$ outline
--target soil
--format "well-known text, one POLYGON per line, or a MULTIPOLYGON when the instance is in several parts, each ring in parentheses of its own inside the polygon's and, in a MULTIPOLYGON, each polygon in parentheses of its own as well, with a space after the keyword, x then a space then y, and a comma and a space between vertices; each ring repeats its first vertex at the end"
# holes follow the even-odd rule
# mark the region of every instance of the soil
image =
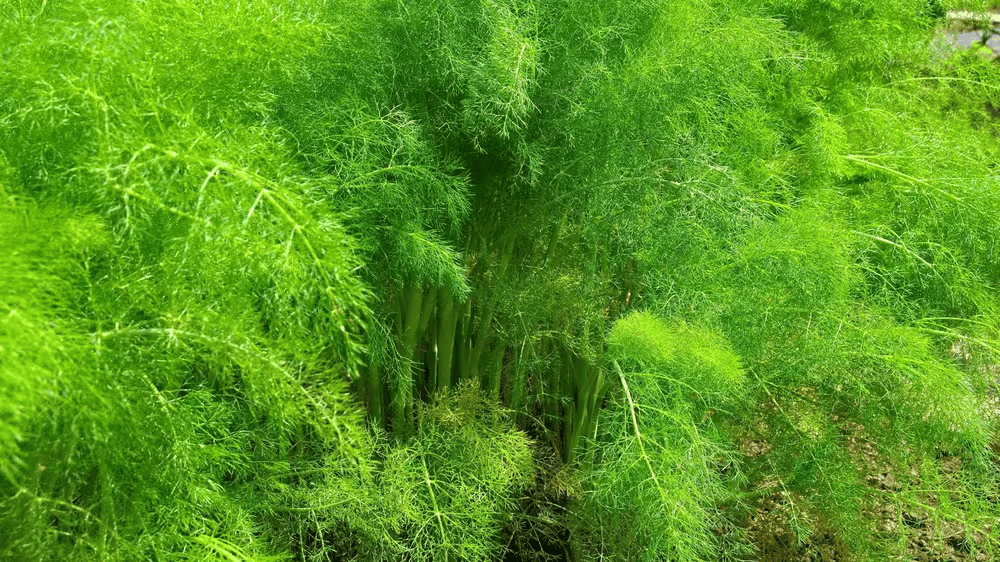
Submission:
POLYGON ((842 540, 831 530, 821 523, 817 525, 805 541, 800 542, 790 523, 795 516, 793 512, 793 502, 788 501, 788 493, 783 492, 770 495, 761 499, 756 510, 750 517, 747 523, 747 536, 757 547, 756 559, 762 562, 842 562, 850 560, 848 551, 842 540))
MULTIPOLYGON (((872 523, 874 533, 888 542, 906 542, 894 560, 918 562, 975 562, 991 560, 990 555, 979 550, 993 529, 993 525, 987 524, 978 529, 969 529, 962 522, 954 520, 936 520, 928 510, 914 507, 914 501, 905 507, 893 496, 905 488, 919 488, 920 474, 916 467, 908 467, 901 471, 883 462, 872 441, 866 438, 864 426, 854 423, 843 423, 841 427, 849 453, 858 471, 872 491, 871 497, 882 498, 863 512, 872 523)), ((819 514, 807 511, 805 498, 782 490, 778 479, 764 480, 759 486, 764 492, 744 524, 746 535, 756 548, 756 560, 763 562, 836 562, 852 560, 851 553, 835 530, 826 525, 819 514), (812 529, 801 541, 794 529, 795 523, 802 529, 812 529)), ((946 487, 955 489, 963 461, 960 456, 941 452, 937 461, 939 473, 946 487)), ((766 442, 748 439, 743 442, 743 451, 749 458, 768 454, 772 448, 766 442)), ((918 502, 931 509, 938 506, 936 494, 919 494, 918 502)), ((1000 443, 993 446, 1000 460, 1000 443)))

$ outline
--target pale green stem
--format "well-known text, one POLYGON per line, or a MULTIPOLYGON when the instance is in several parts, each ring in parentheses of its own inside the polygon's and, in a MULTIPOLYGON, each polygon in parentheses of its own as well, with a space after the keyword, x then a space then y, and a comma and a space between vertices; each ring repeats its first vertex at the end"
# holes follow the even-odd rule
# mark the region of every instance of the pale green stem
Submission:
POLYGON ((437 321, 438 319, 437 340, 437 386, 436 391, 450 387, 452 383, 452 371, 454 359, 454 352, 456 333, 460 319, 456 313, 456 305, 454 296, 450 294, 450 289, 442 286, 439 290, 437 321))
POLYGON ((382 427, 385 421, 384 385, 382 379, 380 366, 377 361, 373 361, 369 366, 366 379, 366 383, 368 396, 368 409, 369 419, 373 427, 382 427))
POLYGON ((425 481, 428 487, 435 513, 441 535, 442 544, 447 544, 445 528, 443 524, 442 513, 436 499, 433 485, 426 462, 426 459, 422 453, 421 458, 425 476, 425 481))
POLYGON ((513 373, 511 383, 511 393, 509 403, 510 408, 515 411, 519 411, 524 404, 526 392, 526 377, 524 371, 524 362, 525 354, 531 351, 525 349, 526 338, 522 342, 520 349, 516 352, 514 360, 513 373))
POLYGON ((413 362, 416 345, 419 335, 419 326, 422 301, 422 291, 418 285, 412 285, 403 289, 400 300, 401 312, 400 323, 397 330, 400 340, 400 352, 403 357, 405 366, 404 372, 399 374, 409 380, 398 381, 396 390, 393 394, 392 403, 394 433, 402 437, 406 437, 412 434, 413 424, 412 414, 413 362))
POLYGON ((458 347, 458 359, 457 364, 458 370, 453 377, 453 384, 459 380, 468 377, 470 368, 470 360, 472 345, 472 339, 471 335, 472 329, 472 300, 470 297, 463 306, 458 321, 458 334, 456 337, 456 344, 458 347))
POLYGON ((645 448, 642 437, 636 414, 636 407, 623 372, 617 361, 614 364, 625 393, 629 408, 630 415, 634 431, 640 450, 643 459, 646 465, 652 479, 657 488, 666 508, 667 500, 666 493, 659 482, 656 474, 645 448))
POLYGON ((554 228, 546 249, 546 251, 542 261, 541 267, 544 268, 548 262, 551 255, 555 247, 558 243, 558 240, 565 222, 566 220, 566 213, 564 213, 559 223, 554 228))

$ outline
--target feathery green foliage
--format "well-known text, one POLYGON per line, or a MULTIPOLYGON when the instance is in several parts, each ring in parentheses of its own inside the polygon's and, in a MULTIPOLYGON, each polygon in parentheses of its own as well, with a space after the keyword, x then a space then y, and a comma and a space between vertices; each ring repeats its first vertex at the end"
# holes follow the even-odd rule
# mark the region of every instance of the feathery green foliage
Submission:
POLYGON ((717 334, 681 323, 667 323, 647 313, 634 313, 616 322, 609 336, 609 355, 619 387, 613 406, 604 414, 591 465, 583 481, 589 489, 575 507, 576 546, 582 559, 631 560, 709 560, 718 558, 717 541, 709 529, 717 517, 715 510, 728 494, 719 469, 736 461, 711 419, 715 408, 724 408, 738 401, 738 393, 730 390, 742 382, 743 374, 738 358, 717 334))
POLYGON ((995 459, 1000 264, 997 207, 998 66, 972 53, 940 54, 933 36, 945 10, 966 5, 923 0, 584 1, 578 0, 220 2, 179 0, 0 0, 0 529, 0 560, 489 560, 502 558, 596 560, 716 560, 754 556, 755 509, 779 496, 799 550, 827 531, 857 560, 893 558, 915 531, 880 520, 879 513, 920 514, 940 529, 962 524, 967 551, 996 557, 995 459), (875 490, 870 472, 895 473, 896 489, 875 490))
POLYGON ((531 484, 534 471, 528 438, 509 423, 509 415, 473 385, 465 384, 437 395, 432 404, 420 413, 421 423, 415 437, 405 445, 393 445, 383 440, 372 444, 372 452, 360 470, 350 465, 304 498, 316 513, 319 532, 317 556, 325 552, 350 552, 353 560, 496 560, 502 551, 501 531, 516 503, 517 495, 531 484))
POLYGON ((289 538, 268 533, 270 511, 296 481, 295 473, 335 447, 347 456, 362 431, 343 384, 358 368, 368 295, 355 276, 356 248, 331 210, 305 195, 318 184, 301 174, 266 116, 278 90, 301 73, 300 60, 322 42, 322 30, 309 22, 310 13, 267 6, 241 8, 160 1, 154 5, 68 5, 29 12, 26 6, 4 21, 4 125, 0 145, 10 169, 5 176, 4 251, 4 353, 3 380, 11 389, 12 422, 4 415, 3 528, 0 556, 12 559, 265 559, 289 547, 289 538))

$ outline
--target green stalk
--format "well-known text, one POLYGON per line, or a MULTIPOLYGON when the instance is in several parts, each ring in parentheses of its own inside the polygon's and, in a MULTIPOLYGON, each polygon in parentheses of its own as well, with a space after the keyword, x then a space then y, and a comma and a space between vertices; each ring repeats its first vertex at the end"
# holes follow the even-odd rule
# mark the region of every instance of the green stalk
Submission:
POLYGON ((392 399, 393 433, 398 436, 404 438, 412 434, 413 428, 412 404, 413 400, 413 361, 419 333, 420 314, 422 307, 422 291, 418 285, 412 285, 402 290, 400 300, 401 314, 400 321, 397 331, 400 341, 400 352, 403 357, 405 365, 403 372, 398 375, 407 379, 398 381, 392 399))
POLYGON ((590 402, 588 408, 591 413, 590 419, 586 434, 592 439, 596 439, 598 419, 605 396, 610 388, 610 385, 605 377, 603 368, 596 367, 595 370, 597 374, 595 378, 595 389, 590 398, 590 402))
MULTIPOLYGON (((438 296, 438 290, 432 287, 428 287, 422 298, 423 302, 421 309, 416 339, 413 343, 414 347, 414 355, 411 359, 418 370, 419 378, 415 377, 419 382, 415 390, 423 397, 429 397, 434 391, 433 387, 436 382, 433 378, 428 380, 423 374, 423 366, 433 365, 436 334, 436 329, 432 334, 428 329, 435 314, 435 308, 438 296), (418 344, 428 337, 430 337, 422 357, 417 357, 416 351, 418 344)), ((433 372, 429 375, 433 377, 433 372)))
POLYGON ((530 348, 525 350, 526 337, 519 350, 515 354, 510 385, 510 396, 508 404, 513 411, 520 411, 525 402, 526 390, 526 378, 523 371, 524 367, 526 353, 530 353, 530 348))
MULTIPOLYGON (((561 377, 563 372, 561 365, 559 369, 547 369, 545 374, 548 376, 544 388, 539 389, 543 392, 543 401, 544 413, 555 418, 560 411, 560 398, 562 387, 561 377)), ((552 338, 545 337, 541 344, 541 356, 548 358, 553 352, 553 342, 552 338)), ((558 435, 559 431, 558 422, 555 422, 553 429, 554 435, 558 435)))
POLYGON ((421 453, 421 461, 423 466, 425 478, 425 482, 428 488, 434 509, 435 515, 441 535, 441 539, 444 544, 447 544, 445 528, 443 524, 442 513, 438 504, 434 490, 433 483, 431 479, 427 465, 425 456, 421 453))
MULTIPOLYGON (((581 431, 581 435, 585 435, 592 440, 596 440, 599 417, 604 396, 609 388, 605 381, 604 373, 602 368, 597 367, 593 368, 596 373, 594 391, 590 393, 587 409, 588 415, 586 424, 581 431)), ((584 462, 587 467, 592 466, 594 457, 594 448, 590 447, 584 452, 585 458, 584 462)))
POLYGON ((542 261, 541 268, 545 267, 557 243, 566 219, 566 213, 564 213, 559 223, 555 227, 548 243, 547 249, 542 261))
POLYGON ((629 408, 632 423, 639 448, 652 480, 656 486, 665 505, 668 501, 665 492, 658 479, 645 448, 636 415, 636 407, 623 372, 617 361, 614 364, 625 393, 629 408))
MULTIPOLYGON (((490 298, 485 313, 480 316, 472 349, 469 368, 469 376, 478 377, 481 371, 480 366, 481 360, 484 353, 493 341, 490 330, 497 300, 496 298, 490 298)), ((497 267, 497 278, 503 278, 512 257, 514 245, 514 240, 511 236, 503 246, 497 267)), ((491 386, 490 381, 483 380, 484 388, 491 386)))
POLYGON ((385 420, 385 407, 384 386, 380 366, 376 360, 372 360, 371 364, 365 377, 365 382, 368 398, 368 412, 369 420, 373 427, 383 427, 385 420))
POLYGON ((454 359, 454 352, 456 333, 460 319, 457 313, 455 299, 448 287, 439 288, 437 322, 437 375, 436 390, 441 390, 452 386, 452 370, 454 359))
POLYGON ((412 285, 402 290, 400 301, 401 315, 398 333, 400 338, 401 350, 405 359, 411 360, 419 333, 419 324, 422 301, 422 292, 420 286, 412 285))
POLYGON ((456 340, 456 344, 458 348, 457 366, 458 370, 456 375, 452 377, 454 383, 469 375, 472 344, 471 331, 472 333, 472 300, 470 297, 463 306, 459 315, 456 340))
POLYGON ((593 368, 582 359, 574 360, 575 368, 573 373, 577 378, 576 390, 574 398, 574 414, 573 425, 568 429, 567 456, 567 461, 571 462, 576 459, 581 435, 585 434, 589 419, 593 414, 589 407, 592 398, 595 394, 590 374, 593 368))
POLYGON ((479 368, 482 355, 489 341, 491 340, 489 327, 491 325, 495 301, 491 300, 483 314, 479 317, 474 338, 470 343, 470 349, 468 369, 468 375, 474 378, 478 378, 480 369, 479 368))
POLYGON ((422 335, 426 334, 432 317, 434 316, 434 311, 437 301, 439 291, 432 287, 428 287, 427 296, 423 298, 423 305, 420 314, 419 321, 419 325, 417 337, 418 341, 422 335))
POLYGON ((111 536, 115 531, 113 522, 116 520, 114 500, 112 494, 114 487, 114 483, 111 473, 107 468, 102 460, 98 460, 98 471, 100 483, 100 495, 101 515, 99 519, 101 537, 98 552, 99 556, 103 559, 106 554, 105 549, 111 540, 111 536))
POLYGON ((483 381, 483 390, 491 397, 498 401, 500 397, 500 381, 503 369, 503 357, 507 348, 506 346, 499 346, 491 351, 483 362, 485 365, 479 370, 485 373, 483 381))
POLYGON ((561 361, 560 380, 558 391, 563 403, 563 415, 561 431, 564 439, 564 457, 568 465, 572 463, 574 451, 573 445, 575 440, 572 435, 575 427, 575 419, 577 414, 576 401, 576 389, 574 367, 574 356, 563 343, 560 348, 561 361))
MULTIPOLYGON (((585 384, 579 392, 583 402, 581 406, 583 411, 579 417, 579 425, 574 434, 574 457, 579 444, 580 438, 584 436, 592 439, 596 438, 597 425, 600 414, 603 399, 610 387, 606 382, 602 368, 588 363, 586 367, 586 379, 585 384)), ((592 451, 587 451, 588 464, 592 459, 592 451)))

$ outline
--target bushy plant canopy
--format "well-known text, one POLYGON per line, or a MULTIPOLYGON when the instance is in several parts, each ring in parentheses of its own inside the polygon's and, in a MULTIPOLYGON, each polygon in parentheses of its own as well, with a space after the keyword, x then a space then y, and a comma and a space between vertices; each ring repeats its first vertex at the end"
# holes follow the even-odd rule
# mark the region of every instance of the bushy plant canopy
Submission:
POLYGON ((1000 244, 998 240, 1000 67, 976 53, 942 54, 935 35, 949 9, 985 7, 919 0, 366 1, 0 0, 0 560, 734 560, 819 553, 825 536, 839 555, 874 561, 947 548, 982 558, 999 555, 996 380, 1000 369, 1000 244))

